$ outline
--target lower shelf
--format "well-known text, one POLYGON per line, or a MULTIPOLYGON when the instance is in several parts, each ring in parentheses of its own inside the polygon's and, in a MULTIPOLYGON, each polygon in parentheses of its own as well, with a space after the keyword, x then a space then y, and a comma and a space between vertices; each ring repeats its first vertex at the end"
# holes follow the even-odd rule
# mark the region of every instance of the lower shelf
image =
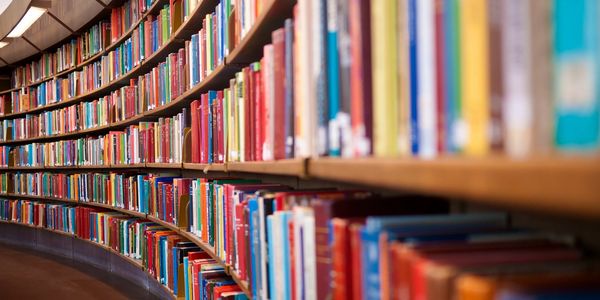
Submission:
POLYGON ((177 299, 173 292, 150 276, 145 270, 141 261, 124 255, 105 245, 88 240, 80 238, 73 234, 61 231, 14 222, 0 220, 0 226, 16 226, 30 231, 26 233, 20 230, 15 234, 11 234, 9 229, 0 230, 0 241, 11 243, 41 251, 66 258, 70 258, 116 274, 143 287, 147 287, 149 292, 162 298, 171 299, 177 299), (101 250, 108 255, 95 255, 95 249, 101 250), (114 257, 130 266, 125 266, 110 257, 114 257), (81 253, 77 249, 86 251, 81 253), (45 235, 50 233, 50 237, 45 235))

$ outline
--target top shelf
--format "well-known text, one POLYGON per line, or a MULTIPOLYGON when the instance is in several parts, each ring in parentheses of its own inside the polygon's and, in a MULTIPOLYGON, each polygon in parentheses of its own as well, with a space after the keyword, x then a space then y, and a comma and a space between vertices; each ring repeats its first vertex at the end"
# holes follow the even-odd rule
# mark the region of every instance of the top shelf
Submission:
MULTIPOLYGON (((140 17, 126 32, 109 45, 97 53, 89 57, 80 63, 72 67, 58 72, 48 77, 33 82, 21 87, 9 89, 9 90, 0 91, 0 95, 3 94, 41 84, 42 83, 64 75, 70 72, 80 69, 86 65, 91 63, 102 56, 108 53, 114 49, 125 40, 132 35, 133 31, 138 27, 140 23, 144 21, 148 16, 153 14, 162 8, 163 5, 169 2, 166 0, 156 0, 140 17)), ((99 13, 102 14, 103 10, 99 13)))

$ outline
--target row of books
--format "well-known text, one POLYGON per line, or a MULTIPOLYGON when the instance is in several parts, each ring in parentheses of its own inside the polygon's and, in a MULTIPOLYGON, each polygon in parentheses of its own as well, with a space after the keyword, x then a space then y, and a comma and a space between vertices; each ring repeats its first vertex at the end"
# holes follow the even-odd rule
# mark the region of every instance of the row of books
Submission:
MULTIPOLYGON (((223 129, 233 140, 223 137, 225 160, 263 160, 326 155, 347 157, 412 155, 429 158, 445 153, 462 153, 466 155, 485 155, 496 150, 517 157, 539 152, 597 150, 600 124, 597 95, 582 96, 587 100, 568 109, 552 101, 559 98, 571 103, 577 95, 551 92, 551 73, 530 66, 559 64, 559 55, 551 56, 550 31, 554 27, 557 39, 565 35, 585 32, 584 19, 596 20, 582 13, 591 2, 580 1, 579 9, 560 10, 564 17, 575 17, 583 27, 576 30, 550 17, 550 7, 564 5, 561 1, 534 1, 506 4, 501 1, 410 1, 347 2, 332 8, 299 0, 294 21, 288 20, 284 28, 273 32, 271 45, 266 45, 260 65, 253 64, 236 75, 235 84, 243 87, 243 95, 232 88, 222 91, 226 100, 228 93, 241 101, 229 103, 235 117, 223 129), (467 47, 458 36, 458 32, 477 30, 479 47, 467 47), (520 90, 511 79, 522 75, 523 80, 517 80, 529 94, 521 97, 516 94, 520 90), (542 31, 532 40, 523 26, 535 21, 531 28, 542 31), (462 23, 462 19, 472 21, 470 16, 460 14, 464 11, 477 12, 478 23, 462 23), (472 56, 466 52, 474 50, 478 58, 487 57, 475 65, 472 56), (487 74, 500 75, 500 82, 489 82, 487 74), (522 25, 515 28, 496 24, 513 24, 520 20, 522 25), (477 75, 471 77, 469 66, 474 66, 477 75), (493 46, 493 42, 502 42, 506 47, 493 46), (491 33, 496 29, 500 31, 492 40, 491 33), (499 73, 498 59, 505 68, 499 73), (444 21, 453 26, 439 27, 444 21), (395 13, 379 17, 384 11, 395 13), (531 19, 525 11, 535 12, 531 19), (390 41, 389 34, 399 36, 390 41), (546 44, 534 42, 543 38, 546 44), (417 23, 417 14, 424 14, 417 23), (494 18, 487 20, 488 11, 494 18), (310 15, 320 17, 311 21, 310 15), (542 88, 547 92, 540 98, 542 88), (530 65, 521 62, 525 57, 530 65)), ((580 75, 591 81, 591 73, 576 71, 580 75)), ((194 162, 206 162, 205 158, 194 156, 194 162)), ((204 130, 202 125, 192 125, 192 130, 204 130)), ((196 148, 204 142, 191 144, 196 148)))
POLYGON ((11 147, 9 146, 0 146, 0 167, 8 167, 9 165, 9 156, 11 149, 11 147))
MULTIPOLYGON (((49 103, 66 100, 101 87, 118 78, 128 72, 161 46, 169 39, 171 33, 179 27, 187 15, 175 12, 183 9, 180 2, 176 0, 173 7, 166 4, 157 17, 150 16, 135 29, 131 37, 123 42, 117 49, 102 57, 100 61, 84 66, 82 71, 69 73, 66 79, 58 79, 49 83, 44 94, 38 93, 39 97, 26 96, 28 90, 16 92, 26 101, 28 105, 21 105, 13 104, 12 112, 20 112, 49 103)), ((203 21, 203 28, 186 43, 185 48, 173 53, 164 65, 159 65, 163 70, 160 76, 173 86, 170 98, 174 98, 198 83, 212 72, 215 68, 223 63, 225 57, 238 41, 234 40, 234 36, 242 37, 229 27, 237 24, 228 24, 228 16, 232 15, 234 5, 240 5, 240 12, 251 11, 247 13, 248 20, 255 18, 262 5, 251 1, 243 1, 235 4, 227 1, 217 4, 215 12, 207 15, 203 21), (173 76, 176 71, 178 78, 168 78, 173 76)), ((14 103, 22 103, 16 95, 14 103)), ((245 20, 246 27, 253 23, 245 20)))
POLYGON ((152 4, 155 0, 128 0, 120 7, 112 8, 110 20, 102 20, 92 26, 77 37, 56 48, 55 51, 43 53, 40 59, 32 62, 24 66, 15 68, 12 74, 12 82, 14 88, 24 87, 32 83, 49 78, 60 72, 74 67, 92 57, 103 50, 120 37, 132 26, 139 20, 143 14, 152 4))
POLYGON ((14 166, 29 167, 56 166, 94 166, 122 164, 153 163, 183 163, 183 143, 186 118, 184 112, 177 115, 169 118, 160 118, 154 122, 141 122, 136 125, 132 125, 121 131, 112 131, 105 135, 97 137, 87 137, 69 140, 65 140, 43 143, 33 143, 12 147, 14 166))
POLYGON ((54 204, 25 200, 12 200, 0 199, 0 220, 13 221, 19 223, 56 230, 72 234, 75 234, 76 226, 76 209, 74 206, 62 204, 54 204))
POLYGON ((476 299, 494 299, 508 292, 531 296, 548 293, 548 285, 552 282, 560 283, 551 292, 567 297, 583 294, 595 297, 599 296, 597 266, 585 256, 582 250, 575 247, 573 237, 509 227, 507 215, 499 213, 447 214, 448 204, 438 199, 408 196, 383 198, 367 192, 326 189, 294 191, 283 185, 261 183, 256 180, 156 177, 152 175, 139 175, 93 174, 92 198, 84 200, 143 212, 191 232, 213 248, 216 255, 230 267, 241 279, 249 282, 253 298, 301 299, 390 299, 463 298, 474 294, 476 299), (131 193, 137 187, 137 197, 151 197, 146 207, 144 202, 118 202, 122 199, 133 200, 118 192, 131 193), (512 284, 522 285, 523 290, 508 289, 512 284), (496 288, 483 294, 481 287, 496 288), (533 283, 522 278, 536 279, 533 283), (582 278, 593 279, 582 283, 582 278))
POLYGON ((600 57, 593 47, 598 22, 593 1, 544 0, 538 1, 453 0, 345 2, 334 8, 306 0, 298 3, 294 60, 295 92, 302 94, 308 107, 294 107, 303 116, 309 115, 319 119, 311 127, 314 137, 320 132, 331 132, 310 148, 307 154, 353 156, 373 153, 377 156, 411 155, 428 158, 445 153, 460 153, 476 157, 498 151, 518 156, 555 150, 578 151, 597 150, 599 143, 599 97, 595 89, 585 88, 596 86, 594 74, 600 57), (581 69, 575 66, 584 61, 591 68, 581 69))
POLYGON ((110 42, 113 43, 128 31, 142 16, 146 9, 152 5, 152 1, 129 0, 125 2, 122 6, 113 8, 111 11, 110 22, 110 42))
POLYGON ((170 289, 176 296, 188 299, 248 299, 239 286, 225 272, 224 267, 211 258, 209 254, 173 231, 143 219, 135 218, 127 215, 89 207, 60 204, 48 204, 36 201, 0 199, 0 219, 8 221, 57 230, 73 234, 82 239, 89 240, 108 247, 121 254, 141 262, 145 270, 160 283, 170 289))

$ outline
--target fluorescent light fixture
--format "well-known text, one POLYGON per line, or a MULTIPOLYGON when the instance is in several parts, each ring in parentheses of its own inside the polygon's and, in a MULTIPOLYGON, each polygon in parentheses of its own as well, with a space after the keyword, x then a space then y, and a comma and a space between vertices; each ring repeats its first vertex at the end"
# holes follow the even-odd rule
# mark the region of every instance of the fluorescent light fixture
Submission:
POLYGON ((8 45, 9 43, 8 42, 4 42, 0 41, 0 48, 2 48, 8 45))
POLYGON ((33 6, 31 6, 26 13, 19 22, 7 36, 7 37, 14 38, 19 37, 36 21, 45 13, 47 9, 33 6))

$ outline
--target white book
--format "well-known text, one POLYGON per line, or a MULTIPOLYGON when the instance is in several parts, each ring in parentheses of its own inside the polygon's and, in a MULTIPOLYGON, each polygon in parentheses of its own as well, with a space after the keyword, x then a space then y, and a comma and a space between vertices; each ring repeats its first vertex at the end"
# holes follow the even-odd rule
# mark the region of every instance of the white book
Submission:
POLYGON ((294 268, 295 272, 294 276, 295 280, 294 284, 296 288, 295 291, 295 299, 304 299, 304 275, 302 261, 298 258, 302 257, 302 242, 301 235, 303 224, 302 207, 294 207, 292 216, 293 224, 293 233, 294 251, 294 268))
MULTIPOLYGON (((244 96, 242 92, 237 93, 238 109, 238 134, 239 144, 238 155, 240 163, 245 161, 245 148, 244 150, 246 144, 245 139, 245 109, 244 96)), ((236 74, 237 84, 242 85, 247 84, 243 80, 243 75, 241 72, 236 74)), ((240 89, 238 85, 238 91, 243 91, 243 89, 240 89)))
POLYGON ((304 258, 303 273, 305 285, 305 299, 310 300, 317 300, 316 285, 316 270, 315 225, 314 213, 312 209, 307 207, 303 207, 302 214, 303 229, 302 233, 303 235, 302 240, 304 241, 302 245, 304 254, 304 258))
POLYGON ((533 96, 531 87, 530 24, 530 0, 505 0, 503 14, 502 47, 504 57, 503 62, 503 85, 505 96, 502 114, 505 134, 505 144, 506 150, 509 155, 520 157, 528 154, 531 150, 533 122, 533 96))
POLYGON ((271 288, 271 299, 284 299, 285 296, 283 292, 285 274, 283 268, 283 257, 286 253, 283 253, 283 243, 287 243, 287 241, 284 241, 282 237, 281 227, 283 226, 282 217, 283 212, 279 211, 273 214, 273 222, 272 226, 273 234, 273 240, 268 242, 274 244, 272 258, 273 268, 274 272, 269 275, 275 279, 269 282, 274 282, 274 284, 271 288))
POLYGON ((199 232, 199 228, 198 228, 196 223, 198 219, 197 208, 196 210, 197 204, 199 202, 196 195, 197 195, 198 186, 198 182, 196 180, 192 180, 192 200, 190 204, 192 205, 192 220, 190 228, 193 233, 198 236, 200 236, 199 232))
POLYGON ((263 160, 273 160, 274 150, 274 136, 275 128, 273 112, 273 108, 275 104, 274 77, 274 50, 272 44, 269 44, 264 47, 265 66, 261 66, 264 85, 264 109, 265 117, 267 122, 265 138, 263 145, 263 150, 262 152, 263 160))
POLYGON ((309 98, 311 93, 310 88, 310 58, 312 51, 307 51, 310 46, 310 37, 309 26, 311 21, 310 14, 310 6, 311 4, 309 0, 298 0, 298 15, 295 21, 294 34, 295 38, 294 55, 295 60, 294 67, 294 74, 298 74, 294 78, 294 109, 295 139, 294 144, 296 157, 306 157, 308 152, 308 143, 307 139, 309 130, 308 123, 310 123, 310 117, 309 102, 313 101, 309 98))
POLYGON ((426 158, 431 158, 437 155, 437 135, 436 118, 437 114, 436 97, 436 79, 435 32, 435 11, 434 0, 420 0, 415 2, 417 3, 417 42, 418 56, 417 60, 418 70, 418 94, 417 98, 418 108, 419 144, 419 156, 426 158))
POLYGON ((258 197, 259 232, 259 239, 260 255, 259 262, 261 266, 259 269, 261 273, 256 275, 261 277, 259 282, 261 286, 258 286, 258 294, 260 299, 268 299, 268 278, 267 274, 268 266, 267 254, 266 221, 264 197, 258 197))

